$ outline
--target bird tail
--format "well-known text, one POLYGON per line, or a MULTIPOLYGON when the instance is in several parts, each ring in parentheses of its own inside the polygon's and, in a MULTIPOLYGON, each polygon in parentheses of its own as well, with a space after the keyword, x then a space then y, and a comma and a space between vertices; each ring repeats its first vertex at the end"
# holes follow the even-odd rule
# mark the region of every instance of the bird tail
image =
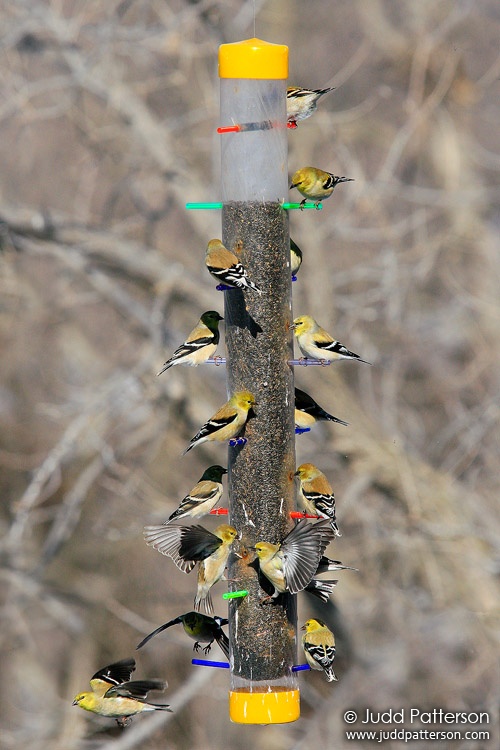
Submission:
POLYGON ((260 288, 253 282, 251 280, 247 279, 247 283, 248 287, 255 291, 260 297, 262 293, 262 292, 260 288))
POLYGON ((152 710, 161 710, 169 712, 173 712, 169 705, 167 704, 157 704, 149 703, 147 704, 151 709, 152 710))
POLYGON ((330 571, 345 570, 352 570, 357 572, 358 569, 348 566, 343 565, 340 561, 330 559, 322 555, 316 571, 316 575, 330 571))
POLYGON ((214 616, 214 611, 213 604, 210 593, 209 591, 205 593, 197 593, 195 597, 194 604, 194 611, 200 612, 201 608, 201 604, 203 603, 206 614, 210 616, 214 616))
POLYGON ((328 667, 330 668, 325 668, 325 672, 327 679, 328 682, 337 681, 338 679, 332 667, 328 667))
POLYGON ((342 535, 340 531, 339 530, 337 523, 335 519, 332 519, 330 524, 332 529, 337 537, 341 537, 342 535))
POLYGON ((173 365, 175 363, 174 362, 170 360, 165 363, 164 364, 161 370, 157 373, 157 377, 159 376, 173 365))
POLYGON ((226 634, 222 630, 216 635, 216 640, 219 646, 228 660, 230 659, 229 652, 229 640, 226 634))
POLYGON ((307 591, 315 596, 325 603, 328 603, 329 598, 338 582, 338 580, 327 580, 325 581, 313 578, 305 589, 307 591))
POLYGON ((345 421, 340 419, 330 414, 322 409, 320 409, 320 417, 326 421, 331 421, 342 425, 347 426, 350 424, 345 421))

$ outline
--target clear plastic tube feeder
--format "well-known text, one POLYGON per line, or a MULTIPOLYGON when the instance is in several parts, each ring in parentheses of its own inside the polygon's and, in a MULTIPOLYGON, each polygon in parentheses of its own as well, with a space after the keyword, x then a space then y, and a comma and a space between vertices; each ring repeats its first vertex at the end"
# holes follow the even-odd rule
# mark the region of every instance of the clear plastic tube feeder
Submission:
POLYGON ((233 289, 225 292, 226 365, 229 391, 248 389, 256 398, 255 416, 245 426, 246 446, 228 449, 229 521, 242 533, 240 556, 231 555, 228 578, 235 580, 234 587, 249 592, 246 597, 229 600, 229 624, 231 680, 229 703, 230 718, 233 722, 252 724, 288 723, 299 718, 300 705, 297 675, 292 669, 296 659, 297 634, 296 597, 286 594, 266 605, 260 602, 266 595, 253 564, 252 548, 257 541, 279 542, 294 525, 289 514, 294 508, 293 476, 295 461, 293 369, 287 363, 293 357, 290 324, 292 319, 291 300, 290 243, 287 211, 282 208, 288 196, 286 91, 288 72, 288 48, 254 39, 222 45, 218 51, 221 99, 222 215, 222 237, 224 245, 237 254, 250 277, 262 292, 233 289))

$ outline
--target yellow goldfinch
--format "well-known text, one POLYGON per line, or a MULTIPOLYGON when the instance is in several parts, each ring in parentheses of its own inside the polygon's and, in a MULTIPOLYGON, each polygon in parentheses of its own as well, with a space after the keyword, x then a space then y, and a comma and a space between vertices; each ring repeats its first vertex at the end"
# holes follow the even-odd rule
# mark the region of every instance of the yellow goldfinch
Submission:
POLYGON ((178 508, 171 514, 165 524, 168 524, 174 520, 178 520, 185 517, 197 518, 208 514, 215 506, 222 495, 223 490, 222 479, 222 474, 227 474, 227 470, 219 465, 214 465, 207 468, 198 482, 180 503, 178 508))
POLYGON ((148 692, 153 690, 162 691, 168 686, 165 681, 155 680, 129 681, 131 673, 135 670, 135 659, 128 658, 107 666, 95 673, 90 681, 92 691, 79 693, 73 700, 73 705, 78 705, 83 709, 106 717, 115 718, 119 726, 126 726, 127 718, 141 712, 158 710, 171 711, 170 706, 163 704, 154 704, 146 702, 148 692))
POLYGON ((308 394, 300 389, 295 388, 295 414, 294 418, 296 427, 303 429, 310 428, 317 420, 326 421, 330 421, 347 426, 348 423, 330 414, 317 404, 317 402, 308 394))
POLYGON ((247 420, 249 411, 256 403, 254 396, 248 391, 238 391, 233 395, 199 431, 191 440, 183 455, 190 451, 194 447, 208 441, 224 442, 237 436, 244 426, 247 420))
POLYGON ((294 594, 305 589, 311 582, 317 570, 321 558, 325 549, 335 536, 327 520, 320 521, 310 525, 304 518, 287 534, 280 544, 274 544, 264 541, 256 542, 254 549, 258 556, 260 572, 274 585, 274 592, 269 598, 276 598, 281 593, 287 592, 294 594))
POLYGON ((318 100, 327 93, 333 90, 333 88, 328 88, 316 90, 310 90, 299 87, 287 87, 287 121, 296 125, 297 121, 306 119, 312 115, 316 109, 318 100))
POLYGON ((329 518, 331 526, 337 536, 341 536, 336 521, 336 512, 334 492, 324 473, 311 463, 302 463, 294 474, 299 478, 299 498, 302 506, 307 514, 318 515, 324 518, 329 518))
POLYGON ((290 244, 291 266, 291 271, 292 277, 295 277, 301 266, 303 257, 302 251, 290 237, 290 244))
POLYGON ((218 329, 219 321, 223 320, 222 316, 216 311, 211 310, 203 313, 197 325, 191 332, 185 342, 176 349, 172 356, 164 364, 162 368, 156 375, 160 375, 172 366, 183 364, 194 366, 205 363, 215 352, 220 339, 220 334, 218 329))
POLYGON ((315 319, 308 315, 303 315, 294 319, 292 327, 300 349, 304 356, 318 360, 337 361, 343 359, 352 359, 369 364, 366 360, 361 359, 359 355, 347 349, 343 344, 338 341, 333 339, 331 335, 318 324, 315 319))
POLYGON ((228 620, 218 617, 210 617, 197 612, 192 611, 185 614, 181 615, 157 628, 140 642, 136 648, 139 649, 145 645, 148 641, 161 632, 175 624, 182 624, 185 632, 189 637, 195 641, 193 649, 196 652, 200 650, 202 642, 208 644, 202 649, 206 655, 210 652, 213 641, 216 641, 227 658, 229 659, 229 641, 227 636, 222 629, 222 625, 228 624, 228 620))
POLYGON ((338 680, 333 670, 333 663, 335 656, 335 639, 333 634, 322 620, 313 618, 306 621, 304 625, 301 629, 306 631, 302 637, 302 643, 305 656, 310 667, 314 670, 324 671, 328 682, 338 680))
POLYGON ((261 295, 261 290, 248 277, 247 272, 235 254, 227 249, 219 239, 211 239, 208 244, 205 257, 205 262, 209 271, 216 280, 231 287, 251 289, 261 295))
POLYGON ((214 612, 210 592, 211 587, 223 577, 231 545, 239 536, 239 532, 233 527, 227 524, 221 524, 212 533, 200 525, 188 526, 161 525, 157 526, 145 526, 144 535, 147 544, 163 554, 170 557, 181 571, 188 573, 199 563, 197 592, 194 602, 194 609, 199 612, 202 602, 207 614, 213 616, 214 612))
POLYGON ((333 174, 314 167, 304 167, 295 172, 291 179, 290 189, 295 188, 304 196, 301 206, 305 204, 307 199, 314 200, 316 207, 325 199, 331 196, 336 186, 340 183, 349 181, 353 181, 353 178, 340 177, 333 174))

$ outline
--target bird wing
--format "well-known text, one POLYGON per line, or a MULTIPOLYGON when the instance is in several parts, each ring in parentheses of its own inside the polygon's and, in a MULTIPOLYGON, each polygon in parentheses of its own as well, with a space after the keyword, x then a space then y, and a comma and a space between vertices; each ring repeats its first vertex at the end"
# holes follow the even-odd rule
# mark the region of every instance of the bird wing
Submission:
POLYGON ((161 370, 156 375, 160 375, 179 360, 189 356, 190 355, 195 354, 203 349, 207 346, 212 345, 217 346, 219 339, 218 331, 217 336, 214 334, 203 336, 200 335, 196 338, 192 340, 189 339, 177 348, 172 355, 164 364, 161 370))
MULTIPOLYGON (((165 524, 169 523, 174 519, 188 515, 193 511, 211 500, 214 500, 212 507, 214 506, 222 494, 222 485, 208 480, 203 480, 196 485, 192 490, 190 494, 183 498, 178 507, 169 517, 165 524)), ((202 515, 201 511, 196 515, 202 515)))
POLYGON ((335 655, 335 646, 325 644, 317 645, 306 641, 304 644, 304 648, 319 665, 324 669, 329 669, 333 662, 335 655))
POLYGON ((310 415, 316 419, 320 419, 337 423, 347 426, 348 423, 328 413, 307 393, 295 387, 295 408, 300 411, 310 415))
POLYGON ((317 408, 317 404, 311 396, 305 392, 300 389, 295 388, 295 408, 296 408, 307 413, 312 412, 317 408))
POLYGON ((103 698, 110 698, 121 697, 134 699, 144 703, 146 699, 149 691, 155 690, 162 691, 167 687, 165 682, 158 680, 144 680, 140 681, 134 681, 112 687, 108 689, 103 698))
POLYGON ((108 689, 110 685, 118 685, 128 681, 133 671, 135 671, 136 663, 133 658, 127 658, 111 664, 97 671, 91 678, 90 683, 93 691, 102 696, 108 689))
POLYGON ((351 352, 344 346, 340 342, 333 340, 327 340, 315 339, 314 343, 316 347, 322 351, 330 352, 335 353, 340 355, 358 357, 351 352))
POLYGON ((237 286, 243 286, 246 284, 242 280, 248 275, 243 265, 239 261, 222 268, 207 265, 208 269, 213 276, 220 279, 229 284, 233 284, 237 286))
POLYGON ((222 542, 220 538, 199 525, 187 526, 146 526, 144 532, 145 542, 161 553, 171 557, 175 564, 184 572, 189 573, 197 563, 205 559, 218 549, 222 542))
POLYGON ((138 645, 135 650, 137 650, 144 646, 148 641, 158 634, 171 626, 182 622, 182 617, 178 617, 160 626, 152 632, 145 637, 138 645))
POLYGON ((330 526, 328 519, 311 525, 303 518, 284 539, 281 548, 283 555, 283 569, 288 590, 293 594, 303 590, 310 582, 316 571, 323 552, 335 535, 330 526))
POLYGON ((176 358, 199 351, 202 348, 210 344, 219 343, 215 339, 215 334, 208 334, 203 336, 199 336, 191 340, 186 340, 173 354, 172 358, 176 358))
POLYGON ((193 443, 200 439, 211 435, 221 429, 230 425, 237 420, 238 416, 236 412, 226 416, 213 417, 203 426, 190 442, 193 443))
POLYGON ((199 482, 183 500, 180 505, 186 509, 189 509, 197 505, 201 501, 211 500, 221 492, 221 484, 208 480, 203 480, 199 482))
POLYGON ((146 543, 151 546, 162 554, 170 557, 182 572, 189 573, 195 566, 196 562, 191 560, 186 560, 180 555, 181 535, 181 530, 187 527, 159 525, 157 526, 146 526, 143 533, 146 543))
POLYGON ((335 499, 333 493, 325 493, 312 491, 302 489, 303 492, 307 500, 313 503, 317 511, 327 515, 331 518, 335 518, 335 499))
POLYGON ((211 555, 221 546, 222 542, 221 538, 213 534, 200 525, 195 525, 188 527, 182 527, 183 531, 181 538, 181 544, 179 552, 182 557, 197 562, 204 560, 211 555))

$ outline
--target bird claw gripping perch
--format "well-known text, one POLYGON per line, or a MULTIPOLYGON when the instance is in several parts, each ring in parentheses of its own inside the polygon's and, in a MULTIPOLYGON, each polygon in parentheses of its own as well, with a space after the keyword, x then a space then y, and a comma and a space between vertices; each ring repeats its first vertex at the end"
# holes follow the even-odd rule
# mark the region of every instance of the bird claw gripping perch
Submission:
POLYGON ((243 446, 247 443, 247 438, 243 437, 239 437, 237 438, 233 438, 227 442, 230 447, 243 446))

